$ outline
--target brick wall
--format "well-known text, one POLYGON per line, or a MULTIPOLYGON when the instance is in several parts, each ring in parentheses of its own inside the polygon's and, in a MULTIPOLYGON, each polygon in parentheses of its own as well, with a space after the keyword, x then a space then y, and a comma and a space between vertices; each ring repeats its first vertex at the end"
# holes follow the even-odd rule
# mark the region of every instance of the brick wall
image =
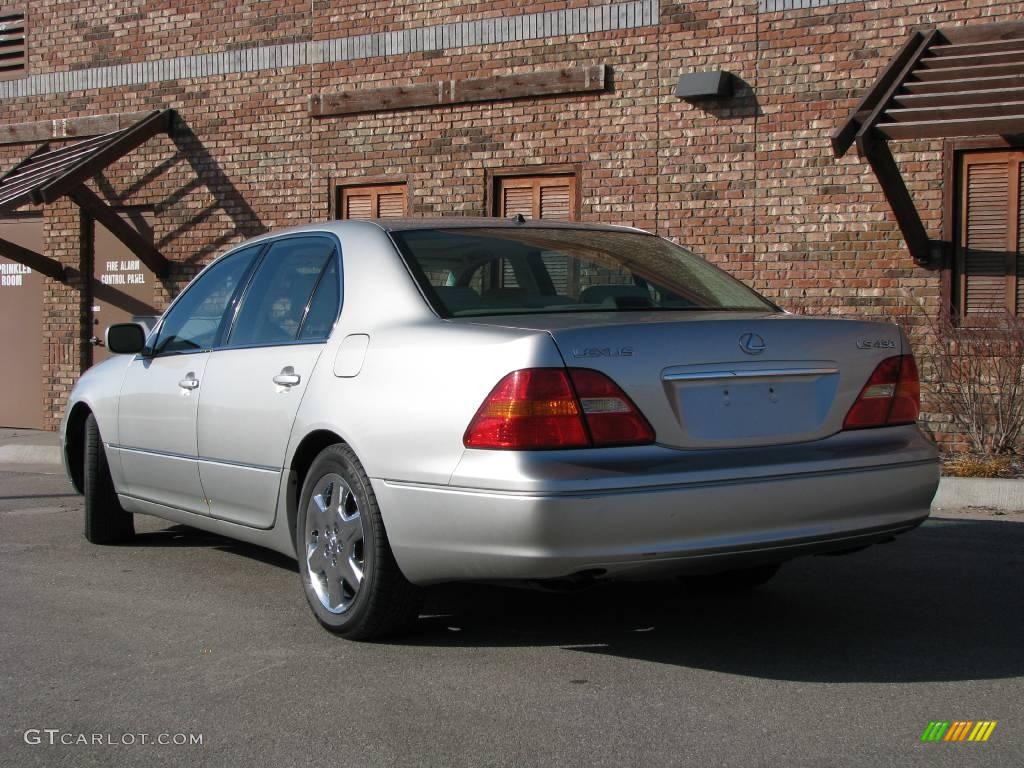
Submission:
MULTIPOLYGON (((854 2, 778 12, 760 11, 757 0, 658 3, 658 25, 605 24, 600 31, 315 63, 107 88, 83 89, 0 100, 0 124, 173 106, 180 116, 172 138, 159 137, 107 170, 95 188, 113 202, 153 205, 157 245, 176 265, 153 298, 162 307, 199 268, 227 246, 262 231, 327 216, 333 185, 390 176, 408 181, 413 214, 485 214, 485 173, 505 167, 572 164, 579 167, 582 219, 647 227, 689 245, 791 309, 880 316, 906 314, 910 295, 935 312, 939 302, 939 274, 913 265, 873 174, 855 154, 834 160, 827 137, 913 28, 1018 19, 1024 2, 854 2), (322 91, 486 76, 593 63, 610 65, 613 84, 608 92, 310 119, 306 97, 322 91), (741 81, 735 97, 723 102, 682 102, 672 93, 679 73, 724 68, 741 81)), ((30 8, 30 75, 275 44, 301 43, 463 22, 612 4, 587 0, 564 3, 454 0, 335 3, 225 2, 212 11, 206 3, 60 3, 43 0, 30 8)), ((71 348, 82 336, 81 278, 62 285, 50 281, 45 300, 48 410, 55 425, 69 387, 85 363, 71 348)), ((898 143, 898 157, 931 236, 940 237, 942 189, 941 142, 898 143)), ((63 202, 45 210, 48 255, 79 268, 79 218, 75 207, 63 202)), ((0 145, 0 164, 9 166, 29 151, 25 146, 0 145)))

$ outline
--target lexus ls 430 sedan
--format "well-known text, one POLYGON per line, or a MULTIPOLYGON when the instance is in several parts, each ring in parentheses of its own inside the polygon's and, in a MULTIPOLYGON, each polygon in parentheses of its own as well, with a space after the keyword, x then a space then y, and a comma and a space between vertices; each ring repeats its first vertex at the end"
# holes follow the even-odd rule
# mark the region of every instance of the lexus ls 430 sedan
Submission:
POLYGON ((85 499, 85 535, 93 543, 121 542, 133 534, 133 514, 147 514, 271 548, 297 558, 308 602, 322 625, 349 638, 371 638, 403 628, 417 616, 421 586, 455 580, 513 581, 557 585, 605 579, 697 574, 739 587, 761 584, 785 561, 804 554, 851 551, 910 530, 926 518, 939 477, 937 450, 917 426, 920 384, 907 340, 893 324, 792 316, 710 264, 658 236, 629 228, 491 219, 419 219, 311 224, 248 241, 214 261, 176 298, 150 333, 129 323, 108 328, 107 345, 117 355, 87 371, 73 390, 61 430, 68 474, 85 499))

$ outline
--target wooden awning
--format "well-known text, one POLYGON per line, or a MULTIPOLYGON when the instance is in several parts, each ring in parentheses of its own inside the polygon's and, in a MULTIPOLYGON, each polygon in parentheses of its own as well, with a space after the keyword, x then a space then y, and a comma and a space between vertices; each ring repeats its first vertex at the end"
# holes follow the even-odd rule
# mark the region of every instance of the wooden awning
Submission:
POLYGON ((993 136, 1024 136, 1024 21, 998 24, 952 27, 913 32, 851 114, 830 136, 835 156, 842 157, 854 143, 875 171, 915 260, 926 263, 932 255, 931 245, 889 148, 889 140, 993 136))
MULTIPOLYGON (((51 149, 48 142, 41 145, 23 160, 0 177, 0 214, 12 211, 26 204, 42 205, 68 197, 106 227, 155 273, 161 275, 166 272, 167 260, 156 248, 129 225, 97 195, 85 185, 87 181, 130 152, 156 135, 169 132, 173 118, 173 110, 160 110, 153 112, 126 128, 51 149)), ((61 277, 63 268, 51 259, 0 240, 0 254, 25 264, 52 277, 61 277)))

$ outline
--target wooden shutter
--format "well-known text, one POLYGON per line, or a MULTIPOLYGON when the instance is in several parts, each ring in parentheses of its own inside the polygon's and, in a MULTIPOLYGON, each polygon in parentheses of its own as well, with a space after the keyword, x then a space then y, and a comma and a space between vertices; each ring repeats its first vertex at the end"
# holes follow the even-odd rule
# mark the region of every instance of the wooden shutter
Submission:
POLYGON ((27 47, 26 22, 24 11, 0 8, 0 79, 8 79, 26 76, 27 47))
POLYGON ((533 193, 533 186, 506 186, 502 185, 502 207, 500 213, 501 217, 508 217, 520 214, 526 218, 534 218, 533 193))
POLYGON ((529 219, 570 220, 575 218, 575 206, 577 190, 576 177, 572 175, 555 175, 551 176, 512 176, 498 179, 497 209, 494 214, 505 218, 519 214, 529 219))
POLYGON ((342 218, 353 219, 368 219, 373 218, 373 197, 369 194, 353 193, 345 195, 345 201, 344 212, 342 218))
POLYGON ((959 275, 960 313, 965 319, 1009 311, 1014 314, 1024 309, 1024 287, 1018 276, 1024 277, 1024 258, 1021 253, 1021 238, 1022 202, 1020 193, 1022 153, 970 153, 963 158, 959 221, 960 227, 957 261, 959 275))
POLYGON ((340 190, 338 210, 339 218, 351 219, 396 218, 406 216, 407 188, 405 184, 390 184, 386 185, 372 185, 353 187, 342 187, 340 190))
POLYGON ((1015 276, 1014 297, 1015 313, 1024 315, 1024 155, 1019 155, 1017 161, 1012 182, 1015 186, 1017 202, 1016 209, 1015 235, 1016 239, 1015 250, 1015 276))
POLYGON ((378 204, 377 216, 381 218, 394 218, 403 217, 406 212, 406 195, 404 187, 400 191, 381 193, 377 196, 378 204))
POLYGON ((567 220, 571 218, 571 207, 572 191, 569 184, 560 181, 540 187, 540 219, 556 219, 567 220))

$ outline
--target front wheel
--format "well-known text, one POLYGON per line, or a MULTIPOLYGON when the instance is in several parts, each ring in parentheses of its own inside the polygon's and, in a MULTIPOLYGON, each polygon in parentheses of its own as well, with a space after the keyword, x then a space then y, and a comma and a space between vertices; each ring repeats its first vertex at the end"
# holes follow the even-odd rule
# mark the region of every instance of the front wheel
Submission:
POLYGON ((378 505, 368 478, 354 453, 347 445, 332 445, 322 451, 313 462, 303 485, 296 528, 296 548, 304 590, 310 606, 320 623, 329 630, 354 641, 374 639, 404 629, 416 619, 421 602, 420 590, 407 581, 397 566, 389 544, 378 505))
POLYGON ((84 529, 85 538, 93 544, 111 544, 126 541, 134 535, 133 515, 121 507, 113 485, 102 441, 95 417, 91 412, 86 419, 84 427, 83 491, 85 512, 84 529))

